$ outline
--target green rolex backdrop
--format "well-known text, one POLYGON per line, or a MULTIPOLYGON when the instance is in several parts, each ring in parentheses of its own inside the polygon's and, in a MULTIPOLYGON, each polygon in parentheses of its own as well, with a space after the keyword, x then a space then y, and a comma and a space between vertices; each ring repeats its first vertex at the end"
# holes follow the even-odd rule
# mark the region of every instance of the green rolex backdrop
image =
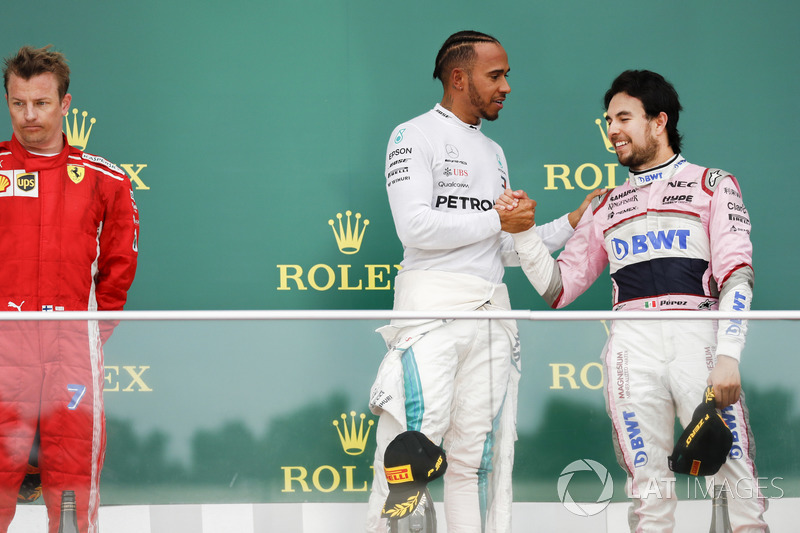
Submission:
MULTIPOLYGON (((393 281, 402 257, 385 194, 384 155, 393 126, 430 109, 441 97, 441 85, 431 77, 436 52, 448 34, 466 28, 496 35, 509 53, 511 93, 498 121, 485 125, 484 132, 504 147, 513 188, 523 188, 538 201, 537 220, 546 221, 575 208, 591 188, 619 185, 626 177, 606 139, 602 97, 615 75, 628 68, 655 69, 675 84, 685 108, 679 124, 688 161, 727 170, 738 177, 753 225, 756 309, 796 309, 798 292, 793 276, 800 259, 793 217, 800 181, 793 173, 800 79, 798 5, 792 2, 643 1, 383 2, 373 0, 184 2, 147 0, 120 2, 43 2, 6 4, 0 22, 0 52, 7 57, 24 44, 51 45, 67 54, 72 70, 72 111, 66 119, 71 142, 120 165, 131 178, 141 217, 140 264, 126 309, 391 309, 393 281)), ((106 348, 106 393, 109 421, 109 451, 104 477, 106 502, 365 500, 375 419, 366 410, 367 393, 384 350, 372 324, 214 325, 122 324, 106 348), (193 493, 171 490, 175 483, 197 487, 193 493)), ((522 327, 525 368, 521 396, 516 497, 555 500, 554 481, 563 466, 580 457, 595 457, 613 467, 609 424, 604 412, 598 358, 606 333, 598 322, 566 328, 522 327), (541 460, 546 450, 559 450, 554 459, 541 460)), ((756 329, 743 361, 743 374, 752 391, 755 430, 768 433, 758 444, 767 474, 797 479, 798 399, 789 372, 769 370, 796 366, 790 342, 797 328, 756 329)), ((546 308, 518 270, 507 273, 514 309, 546 308)), ((610 283, 603 278, 571 308, 604 310, 610 307, 610 283)), ((0 112, 0 131, 11 137, 8 115, 0 112)), ((785 491, 799 495, 796 480, 785 491)))
MULTIPOLYGON (((71 89, 79 130, 86 116, 86 149, 120 165, 131 176, 141 213, 140 266, 127 309, 292 309, 391 308, 392 281, 402 257, 385 197, 384 156, 389 134, 396 124, 430 109, 441 97, 441 85, 432 79, 434 57, 444 38, 458 29, 474 28, 497 36, 509 52, 511 93, 498 121, 485 125, 485 132, 505 148, 513 187, 526 189, 538 202, 537 219, 547 221, 576 206, 591 187, 619 184, 626 176, 605 143, 602 98, 613 77, 626 68, 647 68, 664 74, 678 89, 685 110, 680 122, 687 160, 728 170, 739 178, 753 224, 757 309, 795 308, 795 290, 787 290, 786 265, 798 264, 799 253, 791 229, 789 202, 799 197, 800 185, 789 170, 797 120, 798 34, 793 25, 800 9, 790 2, 509 2, 499 9, 477 2, 276 1, 272 2, 142 2, 38 2, 33 21, 30 6, 15 2, 4 8, 0 48, 6 56, 23 44, 53 44, 68 56, 73 73, 71 89), (360 229, 347 253, 336 240, 339 213, 346 233, 349 210, 353 225, 360 213, 360 229)), ((519 271, 508 274, 515 308, 545 308, 519 271)), ((608 309, 610 300, 608 282, 599 282, 573 308, 608 309)), ((10 136, 9 120, 3 114, 0 124, 10 136)))

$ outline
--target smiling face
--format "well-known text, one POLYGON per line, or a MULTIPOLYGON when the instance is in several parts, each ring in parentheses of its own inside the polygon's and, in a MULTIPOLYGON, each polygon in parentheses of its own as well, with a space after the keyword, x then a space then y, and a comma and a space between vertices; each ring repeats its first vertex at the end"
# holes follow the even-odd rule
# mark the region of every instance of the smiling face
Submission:
POLYGON ((634 171, 651 168, 665 161, 674 154, 669 146, 665 128, 667 121, 667 116, 663 112, 654 118, 647 117, 641 100, 622 92, 615 94, 609 103, 607 112, 608 134, 609 139, 614 146, 619 162, 634 171))
POLYGON ((60 152, 63 147, 62 118, 67 113, 71 100, 71 95, 66 94, 63 98, 59 98, 57 78, 53 73, 47 72, 32 77, 27 80, 13 74, 9 77, 6 95, 13 131, 20 144, 28 151, 43 154, 52 154, 60 152))

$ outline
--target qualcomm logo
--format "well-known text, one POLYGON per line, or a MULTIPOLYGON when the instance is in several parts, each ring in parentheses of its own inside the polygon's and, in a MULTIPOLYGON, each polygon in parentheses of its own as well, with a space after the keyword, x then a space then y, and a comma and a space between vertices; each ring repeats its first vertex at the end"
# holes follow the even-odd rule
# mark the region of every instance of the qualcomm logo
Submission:
POLYGON ((577 515, 586 517, 598 514, 604 510, 609 504, 613 494, 613 479, 603 465, 590 459, 582 459, 570 463, 561 473, 557 485, 559 499, 566 509, 577 515), (595 502, 586 502, 578 503, 574 501, 568 489, 569 484, 574 474, 579 471, 593 471, 602 484, 602 491, 595 502))
POLYGON ((691 230, 677 230, 673 229, 666 232, 662 230, 656 232, 650 231, 645 235, 632 235, 630 243, 624 240, 615 238, 611 239, 612 250, 616 259, 621 260, 630 254, 635 255, 648 252, 651 248, 655 250, 665 249, 666 250, 671 250, 675 244, 676 237, 678 249, 684 250, 687 249, 687 240, 691 230))

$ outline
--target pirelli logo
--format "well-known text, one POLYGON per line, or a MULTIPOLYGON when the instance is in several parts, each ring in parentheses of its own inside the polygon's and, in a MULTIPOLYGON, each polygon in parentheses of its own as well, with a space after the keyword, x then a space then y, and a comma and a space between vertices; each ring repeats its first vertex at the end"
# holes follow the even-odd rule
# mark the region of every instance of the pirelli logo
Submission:
POLYGON ((386 478, 388 482, 394 484, 412 482, 414 481, 410 464, 385 469, 386 478))

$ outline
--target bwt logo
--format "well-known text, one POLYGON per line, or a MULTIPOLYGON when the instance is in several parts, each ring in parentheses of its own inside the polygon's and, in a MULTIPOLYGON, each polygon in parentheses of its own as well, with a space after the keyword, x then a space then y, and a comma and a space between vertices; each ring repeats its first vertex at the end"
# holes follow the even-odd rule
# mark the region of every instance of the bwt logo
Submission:
POLYGON ((623 411, 623 417, 625 421, 626 429, 632 450, 637 450, 634 457, 634 466, 637 467, 644 466, 648 461, 648 457, 645 451, 641 449, 645 446, 643 439, 640 435, 641 431, 638 426, 638 422, 635 419, 635 412, 623 411))
POLYGON ((736 414, 734 410, 734 405, 729 406, 721 409, 721 415, 725 423, 731 431, 733 439, 733 443, 729 453, 729 457, 734 460, 742 459, 743 455, 743 450, 742 450, 736 422, 736 414))
POLYGON ((666 250, 672 250, 677 237, 677 248, 683 250, 687 249, 687 241, 690 234, 690 230, 677 230, 673 229, 666 232, 660 230, 657 232, 650 231, 643 235, 633 235, 630 242, 616 238, 612 239, 612 246, 614 255, 617 260, 621 260, 630 254, 635 255, 648 252, 651 248, 655 250, 665 249, 666 250))
MULTIPOLYGON (((747 300, 746 296, 736 290, 734 297, 733 311, 742 311, 746 310, 746 304, 747 300)), ((726 335, 736 336, 740 335, 742 330, 742 319, 733 319, 730 326, 726 330, 726 335)))

